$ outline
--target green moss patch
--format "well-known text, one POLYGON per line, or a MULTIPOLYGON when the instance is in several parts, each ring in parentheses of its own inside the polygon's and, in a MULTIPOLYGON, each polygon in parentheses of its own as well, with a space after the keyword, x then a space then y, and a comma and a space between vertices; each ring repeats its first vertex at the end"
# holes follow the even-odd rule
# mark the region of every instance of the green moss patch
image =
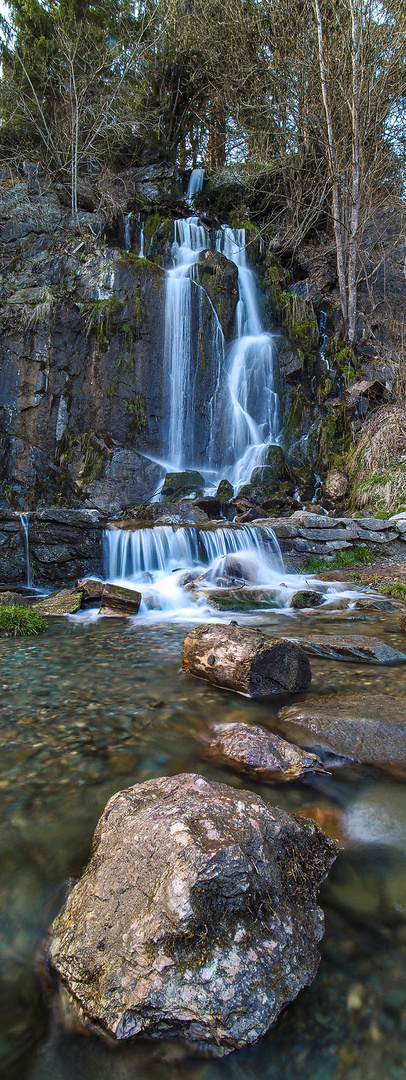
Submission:
POLYGON ((372 551, 365 545, 355 545, 354 548, 345 550, 337 553, 332 559, 325 559, 311 556, 305 566, 299 569, 299 573, 317 573, 321 571, 334 569, 349 568, 360 563, 371 563, 376 557, 372 551))

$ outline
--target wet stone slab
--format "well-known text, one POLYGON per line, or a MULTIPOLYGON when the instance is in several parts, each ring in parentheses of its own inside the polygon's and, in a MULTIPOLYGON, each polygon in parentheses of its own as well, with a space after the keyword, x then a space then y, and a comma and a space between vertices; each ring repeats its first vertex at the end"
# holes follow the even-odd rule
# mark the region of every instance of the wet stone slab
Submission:
POLYGON ((382 665, 406 662, 406 654, 392 647, 376 638, 365 635, 347 635, 342 637, 337 635, 321 635, 314 634, 304 637, 288 638, 309 653, 322 657, 340 660, 372 663, 382 665))
POLYGON ((362 763, 406 765, 406 708, 404 699, 396 699, 386 694, 365 692, 361 693, 344 692, 311 699, 285 707, 278 714, 279 721, 307 729, 314 739, 314 744, 328 748, 343 756, 362 763))

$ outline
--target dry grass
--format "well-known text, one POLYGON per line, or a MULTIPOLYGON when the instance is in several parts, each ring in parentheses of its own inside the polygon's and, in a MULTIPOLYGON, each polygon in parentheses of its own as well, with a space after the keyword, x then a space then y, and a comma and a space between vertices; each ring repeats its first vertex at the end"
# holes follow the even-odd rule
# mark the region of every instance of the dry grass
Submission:
POLYGON ((374 511, 394 512, 406 503, 406 409, 400 405, 385 405, 378 409, 366 423, 357 444, 348 456, 347 465, 352 483, 352 502, 354 509, 370 509, 374 511))

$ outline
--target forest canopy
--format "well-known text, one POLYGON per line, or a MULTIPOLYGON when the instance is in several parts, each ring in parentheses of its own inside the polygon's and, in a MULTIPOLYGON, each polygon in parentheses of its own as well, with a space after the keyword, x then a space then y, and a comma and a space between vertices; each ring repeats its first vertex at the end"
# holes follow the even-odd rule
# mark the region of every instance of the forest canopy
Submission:
POLYGON ((127 0, 98 0, 89 6, 82 0, 11 0, 8 19, 2 18, 1 137, 3 157, 39 156, 44 165, 71 186, 73 215, 77 210, 77 178, 89 168, 119 170, 137 163, 142 155, 176 163, 181 170, 202 164, 213 173, 227 165, 245 169, 250 184, 252 212, 284 227, 287 244, 298 242, 314 223, 327 222, 334 232, 343 318, 349 340, 354 340, 355 324, 354 289, 358 234, 372 207, 394 196, 403 196, 405 180, 406 10, 403 0, 224 0, 146 0, 135 5, 127 0))

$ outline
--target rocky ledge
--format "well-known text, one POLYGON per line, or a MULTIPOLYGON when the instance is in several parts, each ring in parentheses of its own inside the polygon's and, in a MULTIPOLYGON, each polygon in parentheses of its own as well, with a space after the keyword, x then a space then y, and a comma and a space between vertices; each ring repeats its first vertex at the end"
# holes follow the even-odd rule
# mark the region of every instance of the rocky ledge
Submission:
POLYGON ((115 794, 107 804, 95 832, 91 860, 52 927, 48 956, 50 968, 60 976, 59 993, 65 1017, 70 1013, 75 1024, 121 1041, 144 1033, 154 1038, 177 1036, 218 1054, 255 1042, 267 1030, 282 1009, 315 975, 319 961, 317 944, 323 933, 323 915, 315 896, 336 856, 335 846, 311 820, 292 818, 251 792, 212 783, 193 773, 175 776, 150 780, 115 794))

